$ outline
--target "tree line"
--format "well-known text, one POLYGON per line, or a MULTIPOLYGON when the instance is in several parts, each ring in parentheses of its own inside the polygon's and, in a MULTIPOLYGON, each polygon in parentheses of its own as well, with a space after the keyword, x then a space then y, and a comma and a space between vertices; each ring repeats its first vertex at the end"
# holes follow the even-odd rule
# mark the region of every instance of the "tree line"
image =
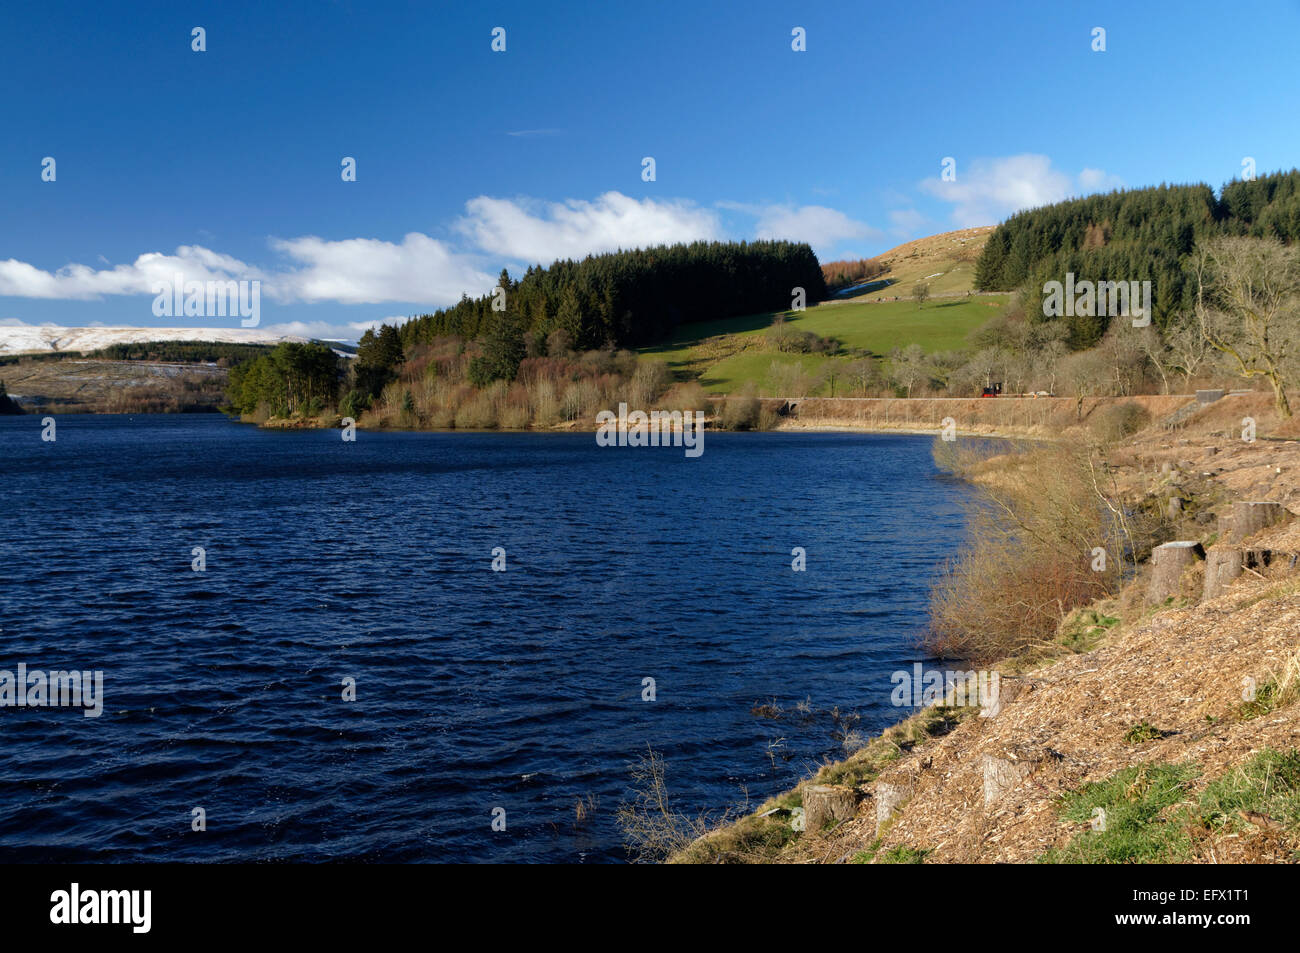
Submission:
POLYGON ((272 345, 260 344, 193 341, 151 341, 108 345, 83 355, 88 359, 97 359, 127 361, 147 361, 177 363, 212 363, 227 367, 265 355, 272 349, 272 345))
POLYGON ((543 341, 558 331, 572 348, 587 350, 607 346, 636 347, 665 338, 680 324, 790 308, 794 288, 803 288, 808 305, 826 298, 826 284, 818 259, 808 244, 783 241, 697 242, 588 256, 581 261, 559 260, 547 267, 530 266, 517 282, 502 270, 497 291, 472 300, 467 295, 451 307, 416 317, 400 326, 400 341, 406 349, 450 335, 472 338, 503 331, 521 340, 527 335, 543 341))
POLYGON ((284 417, 316 415, 335 406, 343 377, 337 354, 329 347, 316 343, 283 342, 254 360, 239 363, 230 369, 227 392, 230 408, 237 413, 250 415, 265 414, 284 417))
MULTIPOLYGON (((1162 329, 1195 307, 1197 288, 1194 271, 1198 244, 1215 237, 1247 237, 1276 240, 1288 244, 1300 236, 1300 171, 1294 170, 1226 184, 1217 198, 1208 184, 1161 186, 1091 196, 1016 213, 993 231, 977 263, 975 281, 978 290, 1022 291, 1031 320, 1044 320, 1041 306, 1047 281, 1061 281, 1067 273, 1092 281, 1152 281, 1154 322, 1162 329)), ((1077 314, 1061 317, 1071 350, 1091 348, 1104 338, 1111 318, 1103 314, 1077 314)))

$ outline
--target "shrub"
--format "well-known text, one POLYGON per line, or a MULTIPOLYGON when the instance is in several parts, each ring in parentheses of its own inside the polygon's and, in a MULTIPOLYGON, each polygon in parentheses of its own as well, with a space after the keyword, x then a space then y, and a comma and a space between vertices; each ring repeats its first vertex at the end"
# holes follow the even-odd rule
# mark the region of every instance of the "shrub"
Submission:
POLYGON ((889 271, 889 263, 876 258, 853 260, 842 260, 826 263, 821 266, 824 278, 829 289, 836 289, 862 283, 878 277, 889 271))
POLYGON ((688 847, 708 830, 708 820, 704 816, 693 818, 679 812, 672 805, 665 780, 666 768, 663 757, 652 749, 648 749, 636 764, 629 765, 634 795, 632 800, 622 803, 616 811, 616 819, 623 830, 627 851, 635 860, 659 862, 688 847))
POLYGON ((761 404, 750 383, 739 396, 732 397, 724 402, 720 421, 722 428, 730 430, 751 430, 758 427, 761 413, 761 404))
POLYGON ((520 430, 528 428, 532 420, 532 413, 528 391, 523 385, 515 384, 508 391, 499 409, 498 424, 502 429, 520 430))
POLYGON ((1121 508, 1112 509, 1094 481, 1093 464, 1086 448, 1055 444, 1015 454, 993 456, 994 447, 962 451, 937 443, 951 466, 975 480, 976 492, 968 505, 967 542, 932 589, 927 648, 935 654, 984 662, 1005 658, 1053 640, 1072 610, 1118 591, 1125 552, 1131 551, 1134 529, 1121 508), (1105 571, 1093 571, 1093 550, 1100 546, 1107 554, 1105 571))
POLYGON ((693 411, 705 412, 709 409, 710 401, 702 386, 698 382, 693 381, 678 385, 665 395, 661 403, 670 410, 693 411))
POLYGON ((782 397, 805 397, 815 392, 822 383, 822 379, 809 373, 797 359, 793 361, 774 360, 770 365, 767 376, 769 396, 782 397))
POLYGON ((828 353, 835 349, 835 343, 813 333, 796 329, 785 323, 783 319, 778 318, 765 333, 765 340, 768 347, 782 353, 811 353, 815 352, 828 353))
POLYGON ((1110 404, 1099 409, 1090 416, 1088 423, 1095 437, 1106 443, 1117 442, 1143 429, 1150 421, 1150 414, 1136 402, 1129 401, 1119 404, 1110 404))
POLYGON ((662 361, 643 360, 638 363, 633 373, 628 401, 632 408, 644 410, 650 408, 657 399, 671 385, 671 374, 666 363, 662 361))
POLYGON ((560 415, 560 403, 556 391, 555 383, 549 379, 543 379, 538 381, 530 387, 531 402, 534 408, 534 421, 539 426, 548 427, 558 422, 560 415))
POLYGON ((498 426, 500 406, 503 401, 505 386, 503 382, 498 382, 492 387, 474 392, 468 400, 456 409, 454 422, 456 429, 492 429, 498 426))

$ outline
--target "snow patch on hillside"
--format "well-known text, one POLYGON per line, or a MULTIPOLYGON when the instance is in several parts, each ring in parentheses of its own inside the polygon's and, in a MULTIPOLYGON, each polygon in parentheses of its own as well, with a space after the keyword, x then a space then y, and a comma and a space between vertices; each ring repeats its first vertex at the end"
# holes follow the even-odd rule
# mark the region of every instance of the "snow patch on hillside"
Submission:
POLYGON ((253 344, 274 344, 283 341, 307 342, 307 338, 251 328, 196 328, 89 327, 85 328, 0 324, 0 355, 64 351, 87 352, 115 344, 128 344, 161 341, 192 341, 253 344))

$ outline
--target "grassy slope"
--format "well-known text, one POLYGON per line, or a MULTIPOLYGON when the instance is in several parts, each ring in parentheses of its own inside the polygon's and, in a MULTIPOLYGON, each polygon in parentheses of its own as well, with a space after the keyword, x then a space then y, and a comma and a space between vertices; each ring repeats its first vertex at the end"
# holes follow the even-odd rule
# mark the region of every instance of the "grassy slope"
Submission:
POLYGON ((975 263, 994 227, 987 226, 932 235, 903 244, 878 256, 889 263, 891 269, 884 277, 892 282, 888 290, 874 291, 864 296, 873 300, 878 297, 910 297, 915 282, 924 281, 934 295, 963 292, 973 289, 975 263))
MULTIPOLYGON (((800 364, 808 375, 820 375, 865 353, 883 356, 895 347, 916 343, 928 352, 965 349, 967 334, 997 313, 1007 302, 1008 296, 936 297, 920 308, 909 296, 916 281, 925 280, 934 295, 963 294, 972 289, 974 262, 990 230, 973 229, 927 237, 904 245, 880 256, 891 261, 890 286, 852 299, 828 301, 801 313, 784 312, 790 326, 841 342, 841 356, 779 354, 764 348, 764 333, 777 313, 769 313, 682 325, 669 340, 640 350, 643 355, 665 360, 680 380, 698 380, 707 391, 720 394, 736 391, 749 381, 755 382, 762 393, 772 393, 771 364, 800 364)), ((829 386, 824 385, 806 396, 829 393, 829 386)))

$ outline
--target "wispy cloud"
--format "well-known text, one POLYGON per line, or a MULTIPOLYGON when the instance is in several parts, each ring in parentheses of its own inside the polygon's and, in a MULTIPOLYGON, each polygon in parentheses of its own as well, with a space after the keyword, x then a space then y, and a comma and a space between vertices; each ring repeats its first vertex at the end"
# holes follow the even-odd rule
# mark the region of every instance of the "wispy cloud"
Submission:
POLYGON ((1118 176, 1109 174, 1099 169, 1084 168, 1078 176, 1079 185, 1084 191, 1089 193, 1113 190, 1123 188, 1126 183, 1118 176))
POLYGON ((782 239, 809 243, 818 253, 827 253, 839 242, 856 239, 879 239, 883 234, 880 230, 866 223, 852 218, 838 210, 823 205, 759 204, 724 201, 718 203, 718 207, 755 218, 752 228, 753 237, 765 240, 782 239))
POLYGON ((891 210, 888 214, 892 225, 891 232, 896 236, 909 238, 915 236, 928 226, 929 221, 924 214, 912 208, 891 210))
POLYGON ((784 239, 807 242, 815 248, 827 249, 842 240, 880 237, 880 231, 827 206, 807 205, 803 206, 773 206, 764 210, 757 221, 756 234, 759 239, 784 239))
POLYGON ((963 169, 959 161, 955 181, 945 182, 936 177, 920 182, 922 191, 953 205, 952 220, 959 228, 995 224, 1015 212, 1060 201, 1070 197, 1122 186, 1122 180, 1099 169, 1085 169, 1077 177, 1055 168, 1047 155, 1023 154, 1009 157, 973 160, 963 169))

